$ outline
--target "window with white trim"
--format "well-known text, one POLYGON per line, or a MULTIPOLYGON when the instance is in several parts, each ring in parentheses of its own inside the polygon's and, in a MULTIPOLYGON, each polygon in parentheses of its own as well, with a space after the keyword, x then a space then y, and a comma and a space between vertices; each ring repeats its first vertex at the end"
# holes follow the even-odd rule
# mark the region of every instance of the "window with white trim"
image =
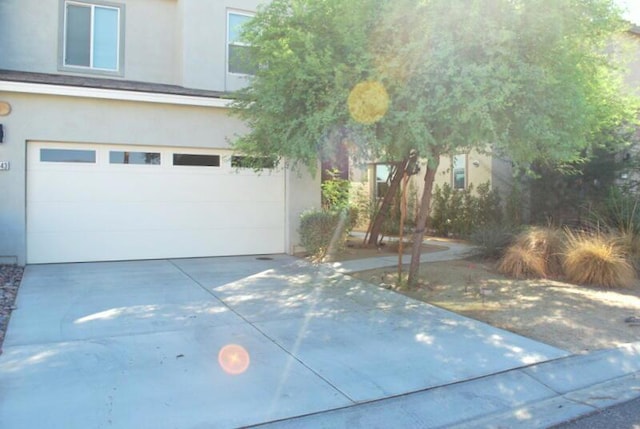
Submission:
POLYGON ((227 73, 247 75, 254 75, 257 69, 257 65, 251 58, 251 46, 240 41, 241 26, 253 18, 252 14, 228 11, 227 16, 227 73))
POLYGON ((376 198, 380 199, 384 198, 389 188, 390 183, 392 179, 393 167, 391 164, 375 164, 375 192, 376 198))
POLYGON ((119 72, 121 67, 121 32, 122 6, 69 1, 64 1, 64 8, 63 46, 62 67, 79 68, 89 70, 112 72, 119 72))
POLYGON ((452 165, 453 187, 455 189, 465 189, 466 185, 466 155, 455 155, 452 159, 452 165))

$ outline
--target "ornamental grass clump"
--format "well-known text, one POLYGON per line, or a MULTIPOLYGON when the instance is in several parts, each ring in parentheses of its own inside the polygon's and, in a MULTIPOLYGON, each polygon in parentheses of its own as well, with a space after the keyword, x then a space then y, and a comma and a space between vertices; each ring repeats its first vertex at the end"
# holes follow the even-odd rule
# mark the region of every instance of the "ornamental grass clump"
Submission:
POLYGON ((563 245, 562 234, 558 229, 547 227, 534 227, 518 235, 514 243, 506 250, 505 254, 498 264, 498 270, 502 273, 516 278, 541 277, 560 275, 562 271, 562 262, 561 258, 563 245))
POLYGON ((563 265, 566 277, 569 282, 586 285, 593 285, 613 288, 620 287, 628 287, 634 284, 635 277, 635 271, 627 259, 622 247, 618 243, 616 238, 611 238, 599 233, 591 234, 583 232, 578 233, 567 231, 566 235, 567 239, 563 265))
POLYGON ((518 278, 541 277, 545 277, 545 262, 540 254, 533 252, 529 249, 518 244, 514 244, 508 248, 498 264, 498 271, 511 277, 518 278))

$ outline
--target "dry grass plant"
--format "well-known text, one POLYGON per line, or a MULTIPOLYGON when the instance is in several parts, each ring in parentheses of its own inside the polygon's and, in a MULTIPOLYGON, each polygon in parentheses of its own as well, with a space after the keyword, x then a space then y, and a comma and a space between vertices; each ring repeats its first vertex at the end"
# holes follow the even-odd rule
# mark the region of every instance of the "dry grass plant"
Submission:
POLYGON ((620 243, 621 237, 610 237, 600 233, 575 232, 566 230, 566 248, 563 266, 568 281, 577 284, 601 286, 610 288, 623 287, 629 287, 633 285, 636 277, 634 268, 627 259, 624 249, 620 243))
POLYGON ((563 238, 562 231, 549 227, 534 227, 518 235, 513 245, 508 248, 498 265, 498 270, 502 273, 516 278, 556 276, 562 274, 562 260, 563 238))
POLYGON ((504 255, 499 262, 497 267, 499 272, 518 279, 534 277, 545 277, 545 260, 541 255, 533 252, 529 249, 518 244, 514 244, 507 249, 504 255))

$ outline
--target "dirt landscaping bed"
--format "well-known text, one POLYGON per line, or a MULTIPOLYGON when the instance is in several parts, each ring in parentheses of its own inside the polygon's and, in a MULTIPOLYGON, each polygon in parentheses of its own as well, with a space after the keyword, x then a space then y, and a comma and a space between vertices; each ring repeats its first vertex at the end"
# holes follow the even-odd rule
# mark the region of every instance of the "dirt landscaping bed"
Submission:
MULTIPOLYGON (((421 264, 421 287, 411 290, 396 287, 397 267, 365 271, 353 274, 357 278, 398 292, 414 298, 554 346, 576 353, 583 353, 598 349, 609 348, 632 342, 640 341, 640 281, 636 281, 633 287, 624 289, 611 289, 573 285, 554 279, 518 280, 508 278, 495 271, 494 263, 471 259, 426 263, 421 264)), ((349 258, 354 259, 353 248, 349 258)))

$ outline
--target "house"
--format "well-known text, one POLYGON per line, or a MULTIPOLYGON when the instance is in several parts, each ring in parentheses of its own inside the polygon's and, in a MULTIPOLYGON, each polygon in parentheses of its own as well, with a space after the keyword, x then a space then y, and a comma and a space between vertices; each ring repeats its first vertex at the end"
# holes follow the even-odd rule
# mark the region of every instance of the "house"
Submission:
MULTIPOLYGON (((481 153, 475 150, 469 152, 457 154, 453 156, 446 155, 440 156, 439 165, 434 181, 434 191, 446 185, 455 190, 476 189, 479 185, 488 183, 490 189, 496 191, 504 203, 511 194, 514 186, 513 165, 509 160, 486 153, 481 153)), ((389 188, 394 170, 394 165, 384 161, 360 163, 351 161, 348 166, 348 178, 351 183, 351 198, 353 203, 363 209, 363 204, 371 208, 378 207, 383 199, 389 188)), ((417 219, 420 201, 424 187, 424 173, 426 169, 426 159, 419 159, 420 170, 418 174, 410 176, 407 191, 407 222, 410 226, 417 219)), ((356 228, 364 230, 368 228, 368 222, 361 221, 356 228)), ((331 166, 335 167, 338 163, 334 162, 331 166)), ((522 216, 526 215, 523 210, 522 216)))
POLYGON ((237 27, 257 9, 257 0, 51 0, 2 0, 0 10, 0 263, 48 263, 286 253, 295 251, 299 214, 307 208, 320 206, 319 178, 278 166, 258 173, 243 167, 243 156, 230 149, 229 138, 246 131, 244 124, 228 114, 229 95, 246 83, 252 70, 238 60, 237 53, 246 47, 237 42, 237 27))
MULTIPOLYGON (((441 156, 438 169, 434 183, 434 190, 436 185, 440 187, 446 184, 455 189, 459 190, 489 182, 492 189, 496 189, 502 196, 511 191, 513 180, 512 166, 510 161, 473 150, 468 153, 462 153, 452 156, 441 156)), ((389 164, 384 162, 375 162, 367 164, 365 168, 356 168, 353 175, 355 186, 365 190, 375 199, 382 198, 387 188, 391 169, 389 164)), ((416 195, 421 195, 426 167, 426 160, 421 160, 421 173, 411 177, 410 186, 414 187, 416 195)))

